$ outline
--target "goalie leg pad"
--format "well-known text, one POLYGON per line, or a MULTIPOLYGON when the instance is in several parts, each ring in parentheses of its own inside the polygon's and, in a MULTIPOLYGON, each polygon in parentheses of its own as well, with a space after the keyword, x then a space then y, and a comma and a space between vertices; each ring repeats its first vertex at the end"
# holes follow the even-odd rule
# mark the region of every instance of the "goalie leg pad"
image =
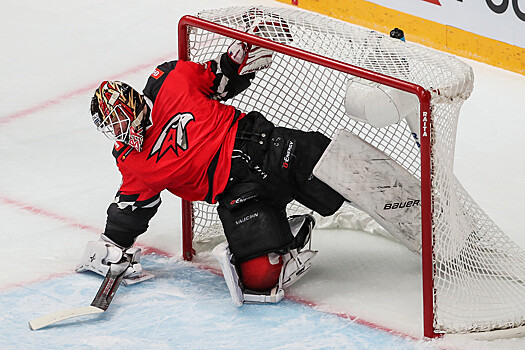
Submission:
POLYGON ((137 247, 132 247, 125 250, 125 254, 128 254, 130 257, 131 264, 122 281, 123 284, 127 286, 148 280, 155 277, 153 273, 143 270, 140 261, 141 253, 141 249, 137 247))
POLYGON ((277 303, 284 298, 284 289, 277 287, 273 287, 269 293, 255 294, 257 293, 248 293, 244 294, 245 302, 248 303, 277 303))
POLYGON ((240 263, 239 267, 242 278, 242 281, 245 288, 256 291, 263 291, 271 289, 278 283, 283 263, 282 256, 274 253, 269 253, 240 263))
POLYGON ((284 255, 284 262, 280 278, 280 285, 282 285, 282 288, 286 288, 290 286, 296 282, 306 274, 309 270, 311 266, 311 260, 317 255, 317 251, 307 249, 299 252, 297 250, 293 250, 289 253, 284 255))
POLYGON ((421 187, 418 179, 383 152, 346 130, 340 130, 330 144, 314 169, 313 174, 349 200, 353 206, 367 213, 401 243, 414 252, 421 252, 421 221, 420 198, 421 187))
POLYGON ((415 95, 383 85, 355 77, 349 80, 347 84, 345 99, 345 108, 346 114, 357 121, 367 123, 376 128, 381 128, 398 122, 413 112, 418 110, 418 100, 415 95))
POLYGON ((302 215, 295 215, 288 218, 291 230, 295 238, 294 246, 292 248, 289 252, 283 255, 283 264, 279 281, 279 285, 283 288, 287 288, 304 276, 311 266, 311 260, 316 256, 317 252, 313 250, 304 248, 307 244, 311 243, 311 234, 315 225, 315 221, 312 215, 308 214, 302 215))
POLYGON ((244 296, 243 291, 241 287, 239 276, 236 268, 232 262, 233 255, 231 253, 227 244, 228 243, 223 242, 215 247, 213 250, 213 254, 216 259, 219 263, 231 297, 233 304, 238 307, 242 306, 244 300, 244 296))
POLYGON ((294 239, 293 244, 288 248, 277 254, 272 252, 238 263, 239 269, 240 277, 245 288, 255 291, 266 291, 271 289, 276 286, 283 287, 279 282, 286 281, 286 286, 290 285, 310 268, 310 260, 318 253, 311 250, 300 251, 310 242, 311 233, 315 223, 313 216, 309 214, 303 215, 295 215, 288 218, 288 222, 294 239))
POLYGON ((218 260, 230 294, 233 304, 238 307, 242 306, 245 303, 276 303, 283 299, 284 295, 284 292, 280 285, 277 285, 267 292, 267 291, 258 292, 245 289, 240 280, 239 275, 235 266, 232 262, 233 257, 228 247, 227 243, 223 242, 214 248, 213 253, 214 257, 218 260))
POLYGON ((252 303, 278 303, 284 296, 284 288, 290 286, 304 276, 311 266, 311 260, 316 256, 317 252, 309 249, 300 250, 310 242, 312 230, 315 222, 311 214, 291 216, 288 220, 291 232, 295 239, 293 249, 285 254, 268 253, 239 263, 240 274, 233 261, 233 256, 226 242, 220 244, 214 248, 213 254, 219 263, 229 291, 233 304, 238 307, 247 302, 252 303))
POLYGON ((231 251, 237 262, 243 262, 271 252, 275 252, 288 249, 293 242, 294 238, 290 231, 290 229, 284 208, 276 208, 275 197, 269 198, 262 187, 255 182, 243 182, 227 188, 221 196, 217 210, 231 251))

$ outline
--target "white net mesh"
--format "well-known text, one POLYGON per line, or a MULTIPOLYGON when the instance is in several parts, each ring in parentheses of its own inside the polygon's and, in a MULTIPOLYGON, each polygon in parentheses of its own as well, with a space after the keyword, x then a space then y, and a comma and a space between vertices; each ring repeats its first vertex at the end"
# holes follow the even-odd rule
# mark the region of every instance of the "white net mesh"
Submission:
MULTIPOLYGON (((433 126, 431 137, 432 151, 432 164, 434 297, 434 327, 436 331, 448 333, 482 331, 520 326, 525 323, 525 254, 488 217, 469 196, 453 174, 454 152, 457 122, 461 106, 471 93, 473 86, 472 69, 453 57, 414 44, 402 42, 381 34, 322 16, 298 10, 237 7, 200 12, 199 17, 243 32, 255 17, 270 16, 278 23, 282 18, 288 24, 293 40, 287 45, 416 84, 432 92, 431 106, 433 126)), ((384 152, 419 179, 421 170, 420 151, 405 120, 381 129, 352 120, 345 114, 344 101, 346 83, 352 77, 348 74, 276 52, 270 68, 259 72, 248 90, 228 103, 243 111, 259 111, 277 125, 306 130, 321 131, 331 137, 337 129, 347 129, 384 152)), ((194 202, 194 246, 197 251, 213 247, 224 235, 213 206, 194 202)), ((192 61, 200 62, 215 58, 226 50, 232 39, 193 26, 189 33, 189 56, 192 61)), ((293 202, 288 209, 290 213, 307 211, 293 202)))

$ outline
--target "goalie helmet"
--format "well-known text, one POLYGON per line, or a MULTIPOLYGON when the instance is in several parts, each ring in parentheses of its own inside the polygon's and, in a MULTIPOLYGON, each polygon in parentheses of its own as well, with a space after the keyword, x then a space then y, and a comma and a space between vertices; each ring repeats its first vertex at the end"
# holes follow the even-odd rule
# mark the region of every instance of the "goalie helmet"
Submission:
POLYGON ((95 91, 91 101, 91 113, 93 121, 99 131, 100 131, 110 139, 128 144, 136 148, 140 151, 140 147, 142 143, 142 121, 144 117, 144 108, 146 104, 144 97, 137 91, 127 84, 119 81, 104 81, 95 91))

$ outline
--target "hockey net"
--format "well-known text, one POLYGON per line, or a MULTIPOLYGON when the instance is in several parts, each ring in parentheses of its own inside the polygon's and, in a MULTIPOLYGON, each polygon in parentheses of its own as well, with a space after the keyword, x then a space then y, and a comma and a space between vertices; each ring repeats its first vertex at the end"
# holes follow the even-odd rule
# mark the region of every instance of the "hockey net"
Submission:
MULTIPOLYGON (((430 203, 422 207, 422 218, 429 223, 429 249, 422 254, 430 262, 422 274, 432 282, 424 290, 425 336, 433 336, 443 333, 458 333, 479 332, 518 327, 525 323, 525 252, 507 237, 466 192, 453 173, 456 131, 460 108, 473 89, 473 74, 471 68, 454 57, 340 21, 296 9, 235 7, 201 12, 196 16, 181 19, 179 51, 181 58, 201 62, 215 58, 226 50, 234 37, 239 37, 236 31, 218 34, 215 26, 209 27, 206 22, 245 32, 249 23, 257 16, 267 16, 286 21, 293 39, 285 47, 300 49, 304 57, 298 57, 297 50, 288 55, 283 49, 276 50, 271 67, 258 73, 249 89, 228 103, 243 111, 259 111, 277 125, 309 131, 321 131, 330 137, 339 129, 349 130, 385 153, 422 181, 422 192, 427 189, 430 203), (355 76, 347 72, 355 66, 355 74, 363 76, 371 72, 375 78, 391 86, 390 78, 424 88, 430 95, 430 112, 421 133, 428 133, 428 163, 422 155, 422 150, 405 120, 380 129, 354 120, 345 114, 344 100, 347 82, 355 76), (322 59, 315 62, 313 58, 326 58, 339 62, 336 68, 327 66, 322 59), (429 182, 423 181, 422 174, 428 174, 429 182)), ((185 203, 185 210, 186 240, 193 238, 189 245, 196 250, 211 248, 224 237, 214 206, 203 203, 185 203)), ((289 214, 308 211, 293 202, 289 208, 289 214)))

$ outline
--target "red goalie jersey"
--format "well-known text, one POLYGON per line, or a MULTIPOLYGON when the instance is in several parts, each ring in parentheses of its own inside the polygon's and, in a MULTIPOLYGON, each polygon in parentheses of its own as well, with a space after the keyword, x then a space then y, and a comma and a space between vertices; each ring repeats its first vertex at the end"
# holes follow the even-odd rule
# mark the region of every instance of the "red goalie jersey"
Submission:
POLYGON ((123 180, 119 193, 121 197, 133 197, 133 202, 143 202, 158 195, 164 188, 183 199, 193 201, 205 200, 211 203, 215 203, 215 196, 223 190, 227 183, 231 164, 231 156, 237 129, 236 120, 244 116, 234 108, 211 98, 216 92, 217 79, 215 61, 210 61, 203 64, 181 61, 173 61, 158 66, 148 80, 144 93, 153 103, 150 119, 152 125, 148 126, 142 147, 142 152, 138 152, 131 147, 120 143, 116 145, 114 152, 123 180))
MULTIPOLYGON (((216 203, 216 196, 223 191, 228 181, 231 165, 231 157, 237 130, 236 121, 246 116, 233 107, 223 104, 217 100, 225 100, 238 94, 249 86, 254 74, 238 75, 239 66, 230 60, 226 53, 217 59, 201 64, 183 61, 167 62, 157 67, 148 80, 143 92, 144 96, 152 102, 147 104, 152 109, 140 152, 133 147, 122 143, 117 143, 113 151, 119 169, 122 175, 122 183, 115 200, 108 208, 108 215, 104 234, 120 246, 131 246, 138 235, 146 231, 150 220, 155 214, 161 202, 159 193, 165 189, 186 200, 216 203)), ((130 135, 130 144, 133 144, 133 135, 130 135)))

